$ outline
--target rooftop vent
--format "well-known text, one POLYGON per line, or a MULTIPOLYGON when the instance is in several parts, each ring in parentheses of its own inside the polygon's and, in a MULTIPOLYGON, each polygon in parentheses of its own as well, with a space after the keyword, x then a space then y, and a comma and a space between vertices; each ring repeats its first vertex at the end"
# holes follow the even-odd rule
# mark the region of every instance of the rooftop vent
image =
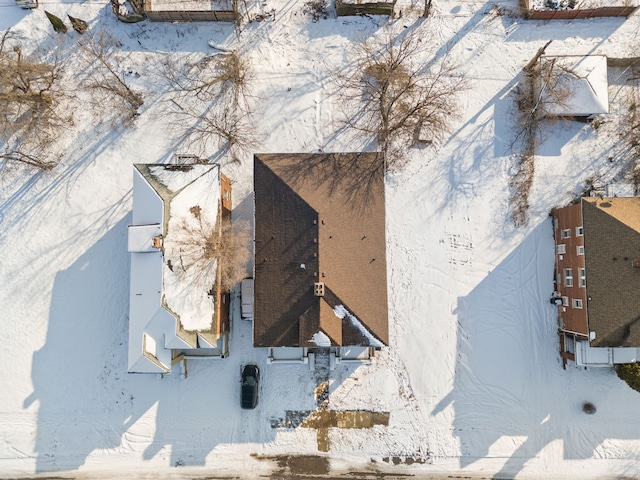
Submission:
POLYGON ((314 285, 314 295, 320 297, 324 296, 325 290, 325 286, 324 282, 315 282, 314 285))
POLYGON ((640 259, 633 259, 632 262, 632 266, 635 267, 640 268, 640 259))
POLYGON ((161 236, 156 236, 152 237, 152 246, 155 248, 162 248, 163 244, 163 237, 161 236))

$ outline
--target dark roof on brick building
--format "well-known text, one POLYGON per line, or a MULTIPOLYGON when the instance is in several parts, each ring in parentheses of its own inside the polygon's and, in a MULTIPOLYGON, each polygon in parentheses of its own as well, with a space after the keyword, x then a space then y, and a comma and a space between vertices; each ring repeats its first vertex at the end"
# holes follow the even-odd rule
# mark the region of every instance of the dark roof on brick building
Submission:
POLYGON ((589 329, 597 335, 590 345, 598 347, 613 346, 629 346, 640 347, 640 267, 633 267, 633 260, 640 260, 640 198, 602 198, 595 197, 582 199, 584 235, 587 305, 589 329))
POLYGON ((254 156, 255 235, 254 345, 258 347, 299 346, 313 347, 312 337, 320 331, 329 338, 332 345, 361 345, 380 346, 388 343, 384 177, 383 157, 375 153, 351 153, 347 154, 260 154, 254 156), (314 283, 324 282, 324 296, 314 295, 314 283), (338 317, 342 305, 351 315, 338 317))

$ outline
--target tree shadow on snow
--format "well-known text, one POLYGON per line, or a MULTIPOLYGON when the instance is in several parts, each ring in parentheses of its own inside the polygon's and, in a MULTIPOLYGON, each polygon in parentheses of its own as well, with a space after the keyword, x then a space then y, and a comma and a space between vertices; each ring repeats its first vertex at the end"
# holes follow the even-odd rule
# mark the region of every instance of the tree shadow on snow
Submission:
MULTIPOLYGON (((459 439, 461 451, 461 469, 483 460, 506 461, 494 478, 512 478, 521 471, 529 461, 539 456, 544 448, 558 440, 562 442, 564 459, 585 459, 606 457, 601 446, 609 439, 637 439, 638 422, 610 421, 626 415, 619 410, 628 406, 627 419, 640 407, 640 396, 635 394, 608 369, 578 370, 574 368, 563 370, 559 359, 556 313, 549 300, 553 287, 553 241, 549 220, 540 224, 479 284, 465 297, 459 298, 457 310, 458 320, 458 352, 453 390, 439 402, 431 414, 436 415, 452 405, 455 412, 454 433, 459 439), (583 401, 590 401, 598 407, 596 415, 588 415, 581 410, 583 401)), ((617 451, 615 457, 633 463, 635 456, 617 451)))

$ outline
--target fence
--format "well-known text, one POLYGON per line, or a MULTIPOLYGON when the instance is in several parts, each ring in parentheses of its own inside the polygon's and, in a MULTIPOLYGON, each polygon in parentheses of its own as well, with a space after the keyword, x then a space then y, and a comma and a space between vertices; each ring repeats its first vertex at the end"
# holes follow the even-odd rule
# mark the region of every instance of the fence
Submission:
POLYGON ((529 0, 525 0, 526 14, 527 19, 534 20, 552 20, 556 19, 560 20, 581 19, 600 17, 627 17, 633 13, 639 6, 618 6, 578 9, 562 10, 531 10, 529 0))
POLYGON ((370 2, 356 3, 352 1, 344 2, 341 0, 336 0, 336 8, 337 16, 350 16, 367 14, 372 15, 388 15, 392 17, 395 4, 395 0, 392 2, 370 2))
POLYGON ((640 57, 636 57, 616 58, 607 57, 607 65, 611 67, 631 67, 635 66, 640 67, 640 57))
POLYGON ((145 14, 151 21, 166 22, 172 22, 176 21, 181 22, 218 21, 224 21, 235 22, 237 17, 235 11, 150 11, 145 8, 145 14))

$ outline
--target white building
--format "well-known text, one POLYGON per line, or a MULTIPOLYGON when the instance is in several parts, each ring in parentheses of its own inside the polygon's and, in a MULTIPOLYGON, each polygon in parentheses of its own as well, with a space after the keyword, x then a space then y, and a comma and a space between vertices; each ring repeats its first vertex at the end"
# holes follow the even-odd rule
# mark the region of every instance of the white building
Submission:
POLYGON ((229 293, 221 290, 217 261, 203 253, 212 236, 219 235, 222 219, 231 214, 231 188, 229 180, 221 173, 218 165, 205 164, 177 165, 138 164, 134 166, 132 223, 128 230, 128 249, 131 259, 128 372, 133 373, 169 373, 173 364, 185 358, 196 357, 223 358, 228 354, 229 310, 229 293))

